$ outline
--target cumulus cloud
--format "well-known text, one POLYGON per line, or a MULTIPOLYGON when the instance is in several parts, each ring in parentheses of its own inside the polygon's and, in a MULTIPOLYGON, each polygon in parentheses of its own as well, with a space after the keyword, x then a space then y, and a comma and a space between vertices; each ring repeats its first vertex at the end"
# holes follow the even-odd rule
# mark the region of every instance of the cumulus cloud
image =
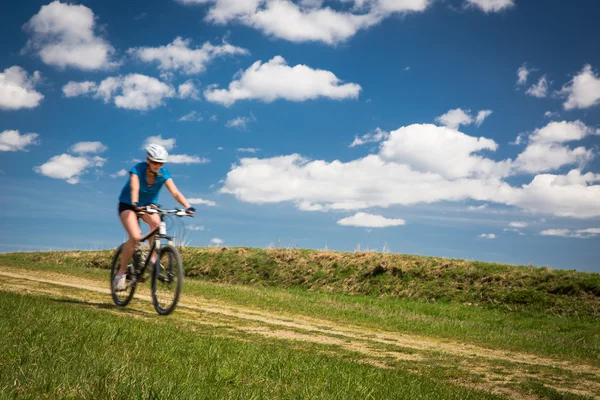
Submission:
POLYGON ((544 75, 539 79, 537 83, 531 86, 526 92, 526 94, 539 98, 544 98, 547 96, 548 92, 548 84, 546 76, 544 75))
POLYGON ((235 149, 239 152, 256 153, 261 150, 257 148, 237 148, 239 149, 235 149))
POLYGON ((299 102, 323 97, 338 100, 349 98, 357 98, 361 89, 360 85, 353 83, 344 83, 330 71, 313 69, 305 65, 288 66, 283 57, 277 56, 263 64, 260 60, 256 62, 246 70, 241 73, 239 79, 232 81, 227 89, 218 89, 215 85, 211 85, 204 93, 207 100, 229 106, 240 100, 256 99, 265 102, 272 102, 278 99, 282 99, 299 102))
POLYGON ((431 172, 450 179, 480 176, 506 176, 510 169, 510 162, 496 162, 477 154, 483 150, 494 151, 499 147, 493 140, 481 137, 477 138, 465 134, 453 129, 426 124, 415 124, 407 127, 403 127, 391 133, 389 139, 382 143, 379 154, 382 159, 404 165, 410 165, 412 170, 426 173, 431 172))
MULTIPOLYGON (((329 211, 333 210, 362 211, 371 208, 424 203, 469 201, 509 205, 530 212, 577 218, 600 216, 600 184, 600 174, 582 173, 580 169, 573 169, 565 175, 539 174, 520 186, 512 186, 503 179, 515 173, 513 162, 509 160, 495 161, 477 153, 483 151, 495 151, 497 145, 493 140, 468 136, 458 131, 443 127, 415 124, 392 131, 387 139, 380 144, 379 153, 346 162, 308 159, 297 154, 265 158, 242 158, 228 173, 220 192, 231 194, 242 201, 261 204, 266 203, 291 202, 303 211, 329 211)), ((582 134, 575 129, 555 131, 553 125, 548 129, 539 129, 533 136, 535 142, 556 144, 582 134)))
POLYGON ((546 236, 557 236, 571 238, 578 238, 583 239, 595 237, 600 235, 600 228, 588 228, 586 229, 580 229, 576 230, 566 229, 549 229, 541 231, 539 235, 546 236))
POLYGON ((529 144, 525 149, 517 158, 513 164, 513 168, 517 171, 531 173, 550 171, 555 170, 563 166, 568 165, 579 164, 581 167, 594 158, 594 152, 582 146, 572 149, 562 143, 580 140, 591 134, 600 134, 600 130, 595 130, 587 126, 580 121, 571 122, 565 121, 560 122, 551 122, 544 127, 536 130, 529 138, 529 144))
POLYGON ((454 129, 458 129, 462 125, 469 125, 474 123, 479 127, 487 117, 492 114, 492 110, 482 110, 478 112, 474 119, 470 114, 470 110, 463 110, 460 108, 450 110, 444 114, 436 118, 436 121, 447 127, 454 129))
POLYGON ((249 50, 234 46, 226 42, 221 45, 213 45, 207 41, 200 47, 195 47, 191 46, 191 40, 176 37, 173 42, 165 46, 155 47, 142 47, 129 49, 128 53, 145 62, 152 63, 158 63, 158 68, 162 71, 178 71, 188 74, 197 74, 204 71, 209 63, 216 58, 231 55, 245 55, 249 54, 249 50))
POLYGON ((219 238, 213 238, 210 240, 210 244, 213 245, 218 246, 223 244, 224 242, 225 241, 219 238))
POLYGON ((235 128, 243 130, 247 129, 247 125, 252 122, 256 122, 256 119, 252 113, 251 115, 247 117, 241 116, 235 118, 231 120, 227 121, 225 126, 229 128, 235 128))
POLYGON ((199 198, 191 198, 187 201, 191 204, 197 204, 209 206, 216 206, 216 203, 213 201, 203 199, 199 198))
POLYGON ((303 0, 298 4, 288 0, 246 0, 242 1, 230 0, 176 0, 183 4, 206 4, 210 7, 205 19, 210 22, 221 24, 236 22, 259 30, 269 36, 280 38, 294 42, 314 41, 334 45, 355 35, 359 30, 368 28, 379 23, 390 15, 424 11, 433 2, 430 0, 362 0, 354 2, 342 1, 341 3, 354 3, 352 8, 348 10, 335 10, 329 7, 323 7, 323 0, 303 0))
POLYGON ((117 65, 112 59, 115 49, 104 39, 95 34, 96 17, 91 9, 83 5, 73 5, 55 1, 47 5, 41 7, 40 11, 25 24, 24 29, 32 35, 23 51, 34 51, 44 63, 61 68, 71 67, 86 70, 106 69, 117 65))
POLYGON ((354 226, 361 227, 380 228, 387 227, 405 225, 405 220, 401 219, 397 219, 387 218, 380 215, 376 215, 362 212, 355 213, 355 215, 338 220, 337 223, 344 226, 354 226))
POLYGON ((209 159, 203 157, 186 155, 184 154, 170 154, 167 162, 174 164, 203 164, 211 162, 209 159))
POLYGON ((69 82, 63 88, 63 92, 66 97, 72 97, 90 95, 94 98, 101 99, 106 103, 113 101, 117 107, 127 109, 145 111, 157 108, 165 104, 165 99, 175 97, 176 92, 173 87, 154 78, 139 74, 130 74, 125 76, 111 77, 105 79, 98 84, 89 81, 81 82, 69 82))
POLYGON ((483 233, 485 234, 480 234, 479 237, 487 239, 495 239, 496 237, 496 235, 492 233, 488 234, 487 234, 483 233))
POLYGON ((199 90, 196 87, 194 83, 190 80, 189 80, 184 83, 178 86, 178 96, 181 100, 182 99, 190 98, 195 100, 199 100, 200 98, 199 90))
POLYGON ((128 171, 124 169, 122 169, 115 173, 110 175, 110 177, 114 178, 123 177, 127 175, 128 171))
POLYGON ((380 142, 389 138, 389 133, 384 131, 379 128, 376 128, 375 131, 365 134, 359 137, 355 135, 355 139, 348 147, 354 147, 362 145, 368 143, 375 143, 380 142))
POLYGON ((91 153, 98 153, 106 151, 107 147, 99 141, 95 141, 93 142, 79 142, 72 146, 70 150, 71 152, 80 154, 91 153))
POLYGON ((510 223, 509 226, 515 228, 524 228, 528 226, 528 223, 519 221, 515 221, 510 223))
POLYGON ((36 133, 30 133, 22 134, 17 130, 4 130, 0 135, 0 151, 27 151, 27 147, 34 144, 37 144, 37 138, 40 136, 36 133))
POLYGON ((600 79, 592 69, 590 64, 584 66, 583 70, 578 74, 569 82, 565 85, 563 87, 559 94, 568 97, 563 106, 565 110, 578 109, 584 109, 600 104, 600 79))
POLYGON ((35 90, 35 86, 41 78, 39 71, 35 71, 32 76, 28 76, 27 72, 22 68, 18 66, 13 66, 4 70, 0 75, 0 109, 7 110, 17 110, 23 108, 32 108, 37 107, 44 96, 35 90))
POLYGON ((191 113, 186 114, 178 119, 178 121, 183 122, 199 122, 203 120, 203 119, 202 115, 198 112, 194 111, 189 112, 191 113))
POLYGON ((526 63, 524 63, 517 71, 518 80, 517 81, 517 85, 524 85, 527 81, 529 75, 531 71, 527 68, 526 63))
POLYGON ((157 144, 162 146, 168 151, 170 151, 175 147, 176 139, 172 138, 167 138, 163 139, 161 134, 156 136, 151 136, 145 139, 141 147, 141 149, 145 150, 148 145, 153 144, 157 144))
POLYGON ((510 8, 514 6, 514 0, 466 0, 466 5, 470 7, 476 7, 487 13, 498 12, 510 8))
POLYGON ((89 168, 96 167, 102 167, 106 161, 106 159, 96 156, 92 157, 78 156, 74 156, 67 154, 62 154, 52 157, 50 160, 43 164, 34 168, 36 172, 54 179, 60 179, 65 180, 71 184, 75 184, 79 182, 80 177, 86 173, 89 168))

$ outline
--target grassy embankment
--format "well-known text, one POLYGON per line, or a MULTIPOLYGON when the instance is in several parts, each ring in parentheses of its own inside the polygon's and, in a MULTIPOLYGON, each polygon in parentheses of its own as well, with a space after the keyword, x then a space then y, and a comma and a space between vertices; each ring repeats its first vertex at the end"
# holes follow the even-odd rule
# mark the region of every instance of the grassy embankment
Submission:
MULTIPOLYGON (((600 367, 600 329, 597 318, 600 314, 600 275, 530 267, 519 267, 469 261, 414 256, 370 253, 344 253, 302 250, 231 248, 186 248, 182 250, 186 271, 185 294, 201 296, 209 301, 299 317, 307 317, 373 330, 425 336, 438 340, 450 340, 508 352, 523 352, 537 356, 600 367)), ((111 305, 81 309, 77 304, 0 292, 3 315, 11 315, 0 323, 1 346, 10 350, 0 360, 0 364, 13 366, 0 373, 0 393, 35 397, 49 390, 55 398, 65 394, 77 397, 163 397, 170 395, 203 398, 275 398, 306 397, 309 392, 313 398, 424 398, 488 398, 492 396, 446 383, 450 382, 490 389, 489 379, 476 373, 466 379, 457 368, 465 359, 442 357, 416 362, 386 361, 389 370, 353 362, 357 355, 338 356, 341 351, 293 346, 281 341, 232 338, 213 326, 188 329, 168 318, 134 322, 126 316, 102 312, 111 305), (83 352, 89 362, 74 359, 83 352)), ((105 283, 112 252, 77 252, 18 253, 0 255, 0 266, 16 267, 34 272, 64 273, 105 283)), ((586 398, 553 389, 566 381, 590 381, 600 388, 600 378, 550 367, 528 367, 526 380, 507 379, 515 374, 515 364, 499 360, 487 362, 486 371, 493 373, 500 387, 539 398, 586 398)))

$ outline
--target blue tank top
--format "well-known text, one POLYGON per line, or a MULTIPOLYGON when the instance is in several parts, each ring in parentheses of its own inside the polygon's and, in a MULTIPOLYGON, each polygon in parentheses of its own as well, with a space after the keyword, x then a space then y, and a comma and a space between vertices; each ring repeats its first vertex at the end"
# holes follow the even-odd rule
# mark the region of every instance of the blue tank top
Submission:
MULTIPOLYGON (((142 206, 150 204, 157 204, 160 190, 166 181, 171 178, 170 174, 166 168, 162 167, 158 172, 154 184, 148 185, 146 178, 146 173, 148 166, 147 162, 142 162, 133 166, 129 172, 138 176, 140 182, 139 197, 138 204, 142 206)), ((131 196, 131 190, 130 186, 131 180, 131 174, 122 189, 119 197, 119 201, 128 204, 132 205, 131 196)))

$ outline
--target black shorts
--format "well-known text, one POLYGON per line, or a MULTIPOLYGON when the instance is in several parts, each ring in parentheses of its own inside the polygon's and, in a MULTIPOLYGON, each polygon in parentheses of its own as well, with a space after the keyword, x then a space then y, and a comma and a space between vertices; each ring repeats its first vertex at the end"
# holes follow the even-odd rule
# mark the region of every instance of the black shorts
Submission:
POLYGON ((123 211, 127 210, 131 210, 135 212, 136 211, 133 205, 127 204, 128 203, 119 202, 118 210, 119 216, 123 211))

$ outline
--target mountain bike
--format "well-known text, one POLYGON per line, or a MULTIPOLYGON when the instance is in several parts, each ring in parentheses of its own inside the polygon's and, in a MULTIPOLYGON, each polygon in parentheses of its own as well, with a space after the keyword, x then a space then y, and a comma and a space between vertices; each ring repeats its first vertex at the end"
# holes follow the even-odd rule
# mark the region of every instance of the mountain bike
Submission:
POLYGON ((174 311, 181 293, 183 281, 183 267, 180 254, 173 242, 173 238, 167 235, 167 229, 165 219, 168 215, 174 214, 179 217, 192 216, 183 209, 162 209, 158 207, 148 206, 141 211, 137 212, 138 216, 146 214, 159 214, 161 221, 159 226, 141 238, 130 260, 128 260, 126 274, 126 289, 118 292, 114 286, 114 277, 120 269, 122 249, 126 242, 121 244, 117 249, 113 257, 110 278, 111 295, 115 304, 119 306, 125 306, 129 304, 133 297, 138 283, 146 282, 147 276, 151 276, 151 289, 153 305, 159 315, 167 315, 174 311), (141 244, 151 238, 154 235, 155 240, 147 252, 142 250, 141 244), (156 250, 156 261, 152 264, 150 255, 156 250), (160 242, 167 240, 166 245, 160 242))

